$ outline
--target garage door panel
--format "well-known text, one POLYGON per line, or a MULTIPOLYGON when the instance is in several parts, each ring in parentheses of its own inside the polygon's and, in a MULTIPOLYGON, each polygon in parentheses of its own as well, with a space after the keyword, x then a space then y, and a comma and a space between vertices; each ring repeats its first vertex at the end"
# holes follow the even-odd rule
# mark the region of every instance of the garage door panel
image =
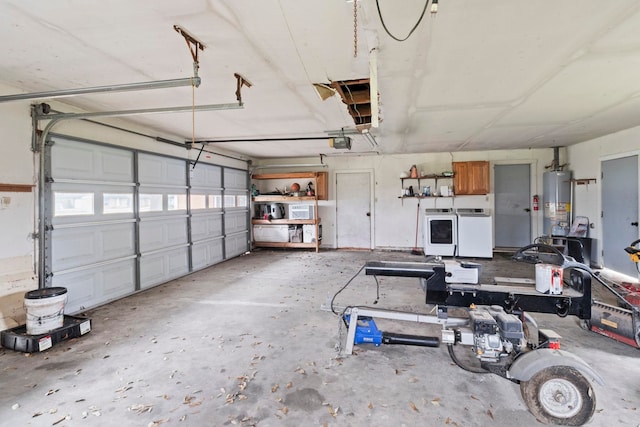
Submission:
POLYGON ((222 227, 222 214, 215 214, 217 215, 197 216, 192 216, 192 239, 194 242, 215 237, 222 236, 223 232, 222 227))
POLYGON ((246 171, 226 168, 224 170, 224 187, 227 189, 247 189, 247 183, 248 177, 246 171))
POLYGON ((172 219, 168 218, 161 220, 149 220, 140 222, 140 249, 142 253, 148 251, 161 249, 175 245, 187 243, 187 227, 186 218, 176 218, 172 219))
POLYGON ((225 253, 227 259, 235 257, 244 253, 248 251, 248 232, 244 232, 225 237, 225 253))
POLYGON ((142 153, 138 155, 139 162, 138 173, 140 184, 169 185, 186 185, 186 165, 185 161, 156 155, 142 153))
POLYGON ((52 233, 53 240, 52 249, 52 260, 55 271, 67 269, 114 259, 135 254, 135 236, 133 223, 103 225, 99 227, 91 226, 76 228, 67 228, 55 229, 52 233))
POLYGON ((140 260, 140 265, 141 287, 143 289, 159 284, 164 283, 170 280, 184 275, 189 272, 188 259, 188 249, 185 247, 163 252, 156 253, 149 255, 143 255, 140 260))
POLYGON ((52 157, 51 168, 53 178, 102 181, 121 182, 133 182, 133 155, 131 151, 92 144, 80 143, 73 141, 58 139, 54 139, 54 144, 52 148, 52 157))
POLYGON ((53 286, 62 286, 68 289, 68 297, 65 312, 69 314, 85 310, 132 293, 135 291, 135 259, 130 259, 124 261, 65 274, 54 274, 52 282, 53 286))
POLYGON ((239 232, 247 231, 247 217, 248 211, 235 211, 233 212, 227 212, 225 218, 225 234, 231 234, 239 232))
POLYGON ((218 166, 199 164, 196 168, 191 171, 191 185, 195 188, 199 187, 214 188, 222 188, 222 168, 218 166))
POLYGON ((223 251, 223 239, 221 238, 198 243, 193 245, 192 256, 193 269, 198 270, 218 263, 224 260, 223 251))
POLYGON ((69 291, 69 310, 77 312, 168 281, 248 251, 249 213, 248 171, 201 163, 193 171, 188 160, 54 135, 54 144, 46 147, 52 180, 47 200, 51 200, 49 223, 53 228, 47 232, 46 270, 53 273, 46 283, 66 287, 69 291))

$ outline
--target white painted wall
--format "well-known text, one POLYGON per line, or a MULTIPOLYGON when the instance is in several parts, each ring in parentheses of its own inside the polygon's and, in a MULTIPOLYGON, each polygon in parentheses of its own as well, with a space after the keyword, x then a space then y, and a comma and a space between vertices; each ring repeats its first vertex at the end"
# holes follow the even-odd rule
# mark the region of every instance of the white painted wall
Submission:
MULTIPOLYGON (((37 231, 37 192, 35 186, 38 180, 38 156, 33 154, 31 148, 32 126, 30 114, 30 101, 0 103, 0 134, 2 138, 0 152, 0 183, 34 185, 34 192, 0 192, 0 331, 25 323, 25 315, 23 307, 24 292, 37 288, 36 246, 31 234, 37 231)), ((153 139, 82 121, 62 121, 53 128, 53 132, 167 155, 195 160, 199 150, 188 150, 159 142, 153 139)), ((123 119, 95 119, 95 120, 154 136, 158 136, 182 142, 180 138, 136 126, 123 119)), ((198 161, 242 169, 248 168, 247 162, 204 152, 198 161)), ((52 108, 63 112, 79 112, 63 103, 51 102, 52 108)), ((0 95, 20 93, 18 89, 0 85, 0 95)))
MULTIPOLYGON (((324 168, 311 166, 320 164, 320 158, 270 159, 259 162, 255 166, 280 165, 293 165, 287 168, 259 169, 257 173, 324 170, 329 172, 329 200, 319 202, 323 228, 323 247, 332 248, 336 247, 335 172, 349 170, 373 170, 375 182, 374 189, 374 208, 372 213, 374 222, 373 247, 384 249, 405 249, 414 247, 417 204, 417 199, 399 199, 401 188, 400 174, 408 171, 414 163, 419 170, 427 174, 438 174, 452 169, 451 162, 456 161, 487 160, 494 164, 530 163, 532 167, 532 183, 531 194, 541 194, 543 169, 553 161, 553 149, 532 149, 530 150, 503 150, 476 152, 412 154, 410 155, 374 155, 352 156, 346 155, 323 157, 323 164, 328 166, 324 168)), ((422 199, 420 205, 421 211, 425 208, 462 208, 467 207, 493 209, 493 191, 487 196, 459 196, 452 198, 442 198, 422 199)), ((532 236, 542 235, 542 211, 533 214, 532 236)), ((420 219, 418 235, 422 236, 422 223, 420 219)), ((426 182, 422 185, 429 185, 434 189, 434 183, 426 182)), ((561 150, 561 163, 565 151, 561 150)), ((409 181, 405 181, 405 186, 410 185, 409 181)), ((413 187, 417 191, 417 183, 413 187)))
MULTIPOLYGON (((569 169, 573 171, 573 178, 578 179, 594 178, 597 182, 586 185, 574 185, 574 212, 579 215, 588 217, 593 228, 589 229, 589 237, 596 239, 596 248, 592 253, 597 256, 598 263, 602 263, 601 254, 601 246, 597 242, 602 242, 602 225, 600 214, 602 209, 601 200, 601 161, 632 155, 640 155, 640 126, 572 146, 567 148, 567 156, 569 163, 569 169)), ((634 239, 630 239, 629 243, 634 239)))
MULTIPOLYGON (((24 322, 23 298, 24 292, 37 287, 34 270, 34 250, 33 241, 30 236, 34 229, 34 220, 35 192, 0 192, 0 329, 12 328, 24 322)), ((0 104, 0 134, 2 138, 0 152, 0 184, 10 184, 35 185, 35 176, 33 166, 33 156, 31 152, 31 123, 29 105, 25 103, 15 103, 11 104, 0 104)), ((0 87, 0 93, 17 93, 9 88, 0 87)))

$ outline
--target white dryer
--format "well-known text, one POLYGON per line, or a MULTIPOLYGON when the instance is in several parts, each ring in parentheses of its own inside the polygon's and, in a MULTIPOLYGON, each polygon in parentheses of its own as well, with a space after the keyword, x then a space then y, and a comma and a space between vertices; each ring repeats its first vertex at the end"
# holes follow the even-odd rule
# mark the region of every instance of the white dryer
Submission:
POLYGON ((455 256, 457 245, 457 217, 455 212, 451 209, 425 209, 423 233, 424 245, 424 254, 427 256, 455 256))
POLYGON ((492 218, 489 210, 481 209, 464 209, 460 208, 456 210, 458 222, 458 256, 465 257, 470 257, 493 258, 493 243, 492 218))

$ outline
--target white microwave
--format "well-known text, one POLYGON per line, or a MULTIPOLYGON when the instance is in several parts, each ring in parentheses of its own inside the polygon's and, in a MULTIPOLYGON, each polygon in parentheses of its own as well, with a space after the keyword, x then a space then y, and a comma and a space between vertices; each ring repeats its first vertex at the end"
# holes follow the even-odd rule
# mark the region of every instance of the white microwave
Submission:
POLYGON ((314 205, 294 204, 289 204, 289 219, 294 220, 298 219, 301 220, 315 219, 315 212, 314 205))

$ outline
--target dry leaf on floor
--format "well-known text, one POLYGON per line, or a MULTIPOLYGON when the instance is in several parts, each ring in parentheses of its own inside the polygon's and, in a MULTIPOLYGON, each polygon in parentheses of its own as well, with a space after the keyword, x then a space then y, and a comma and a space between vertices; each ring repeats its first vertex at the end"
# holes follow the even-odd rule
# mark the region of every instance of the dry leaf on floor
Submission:
POLYGON ((492 419, 494 419, 494 417, 492 412, 489 408, 489 410, 487 410, 487 415, 492 419))
POLYGON ((271 392, 274 393, 279 389, 279 385, 277 384, 276 384, 271 388, 271 392))
POLYGON ((53 394, 59 391, 61 389, 54 389, 56 390, 50 389, 50 391, 49 389, 45 395, 46 396, 52 395, 53 394))
POLYGON ((287 406, 283 407, 279 410, 286 415, 287 413, 288 415, 288 411, 289 411, 287 407, 285 407, 287 406))
POLYGON ((395 369, 395 374, 398 375, 399 375, 400 371, 397 369, 395 369))
POLYGON ((64 417, 52 423, 53 426, 57 425, 68 419, 70 419, 69 415, 64 417))
POLYGON ((294 371, 300 374, 304 375, 306 374, 305 370, 301 368, 298 368, 294 371))
POLYGON ((418 381, 417 378, 413 377, 412 377, 407 380, 411 383, 416 383, 418 381))
POLYGON ((419 411, 415 404, 413 403, 415 402, 410 401, 409 403, 411 408, 416 412, 420 412, 419 411))
POLYGON ((292 388, 293 385, 292 382, 288 382, 286 386, 287 390, 288 389, 292 388))
POLYGON ((440 398, 436 398, 432 400, 431 399, 431 403, 435 406, 440 406, 440 398))
POLYGON ((473 395, 469 396, 472 398, 470 399, 479 400, 478 398, 473 395))
POLYGON ((371 402, 367 405, 368 409, 373 409, 373 404, 371 402))
POLYGON ((445 421, 445 424, 448 425, 452 422, 451 421, 449 417, 447 417, 445 421))
POLYGON ((328 405, 328 411, 331 416, 336 417, 338 413, 339 409, 339 407, 333 408, 332 405, 328 405))
POLYGON ((151 412, 154 405, 136 404, 131 406, 128 409, 135 412, 139 414, 142 414, 146 412, 151 412))
POLYGON ((155 420, 148 424, 148 427, 159 427, 161 424, 166 423, 170 420, 166 419, 162 419, 160 420, 155 420))

